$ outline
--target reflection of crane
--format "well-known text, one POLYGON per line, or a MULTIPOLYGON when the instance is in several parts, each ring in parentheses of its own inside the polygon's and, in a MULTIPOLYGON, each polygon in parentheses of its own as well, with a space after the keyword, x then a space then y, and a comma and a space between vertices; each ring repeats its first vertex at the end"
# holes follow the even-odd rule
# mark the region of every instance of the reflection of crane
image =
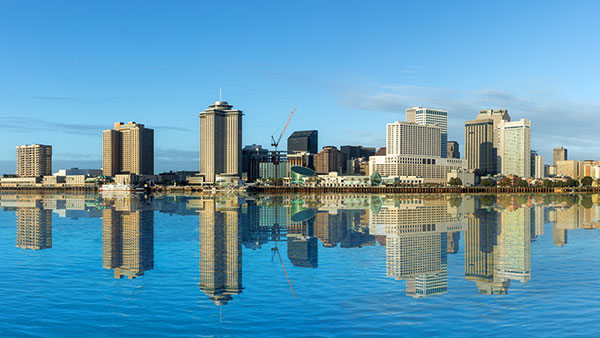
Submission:
POLYGON ((271 144, 274 148, 273 164, 275 165, 275 176, 277 177, 279 173, 278 174, 278 169, 280 160, 279 158, 278 147, 281 140, 285 132, 294 113, 296 109, 296 107, 294 107, 294 108, 290 114, 288 119, 278 139, 276 140, 275 140, 272 134, 271 139, 271 144))
POLYGON ((295 299, 296 297, 296 296, 289 277, 285 268, 284 264, 277 246, 277 242, 275 242, 275 246, 271 249, 272 251, 272 261, 273 261, 275 253, 277 253, 278 256, 282 267, 284 271, 286 277, 292 293, 295 299))

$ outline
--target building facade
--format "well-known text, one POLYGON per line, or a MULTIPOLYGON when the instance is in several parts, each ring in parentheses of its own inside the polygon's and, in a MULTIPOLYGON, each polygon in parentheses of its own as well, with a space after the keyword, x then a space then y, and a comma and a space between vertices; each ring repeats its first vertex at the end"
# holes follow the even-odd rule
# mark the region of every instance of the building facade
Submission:
POLYGON ((531 150, 530 146, 531 130, 531 121, 524 119, 513 122, 500 121, 500 158, 502 169, 501 173, 504 175, 516 175, 520 177, 531 177, 531 150))
POLYGON ((259 173, 260 163, 264 163, 271 162, 272 158, 267 149, 263 149, 261 145, 254 144, 245 146, 242 150, 242 178, 246 179, 249 182, 254 182, 259 177, 259 173))
POLYGON ((582 162, 574 160, 565 160, 563 161, 557 161, 556 168, 556 176, 562 176, 569 177, 574 179, 578 179, 582 177, 583 171, 583 166, 582 162))
POLYGON ((384 156, 372 156, 369 160, 369 173, 377 172, 384 177, 388 177, 413 176, 423 178, 425 183, 438 184, 445 184, 447 181, 448 174, 454 171, 466 169, 466 160, 458 159, 452 159, 437 157, 420 156, 412 155, 388 155, 384 156))
POLYGON ((560 147, 554 148, 553 151, 553 165, 556 166, 558 161, 564 161, 568 160, 568 154, 567 149, 561 146, 560 147))
POLYGON ((301 152, 306 152, 312 154, 318 153, 318 130, 307 130, 305 131, 295 131, 288 137, 287 142, 287 151, 291 154, 301 152))
POLYGON ((448 141, 447 146, 447 156, 445 157, 449 158, 460 159, 459 143, 456 141, 448 141))
POLYGON ((536 155, 535 158, 535 163, 534 178, 543 178, 547 177, 547 175, 544 162, 544 156, 536 155))
POLYGON ((497 173, 497 166, 496 162, 497 154, 497 148, 494 147, 494 138, 495 134, 494 123, 493 119, 480 119, 478 120, 467 121, 465 124, 465 157, 467 161, 469 169, 476 169, 485 174, 493 174, 497 173))
POLYGON ((239 295, 242 291, 242 233, 239 224, 239 216, 240 212, 237 197, 231 200, 219 201, 212 199, 204 199, 200 201, 200 207, 198 208, 200 229, 200 268, 199 289, 204 292, 215 305, 222 306, 232 300, 232 295, 239 295))
POLYGON ((243 114, 241 110, 233 110, 233 106, 224 101, 217 101, 207 109, 199 114, 200 122, 200 167, 199 174, 203 176, 206 183, 215 183, 216 179, 216 175, 221 174, 240 176, 242 172, 242 118, 243 114))
POLYGON ((103 175, 112 176, 123 173, 132 173, 138 175, 154 175, 154 130, 147 128, 142 124, 131 122, 125 124, 122 122, 116 122, 113 129, 103 130, 103 175))
POLYGON ((17 168, 16 175, 20 177, 37 177, 49 175, 52 175, 52 146, 48 145, 35 144, 31 145, 16 146, 17 156, 17 168))
POLYGON ((421 125, 414 123, 396 121, 396 122, 386 124, 386 155, 409 155, 430 156, 441 157, 441 128, 434 125, 421 125))
POLYGON ((443 110, 420 107, 414 107, 406 110, 406 121, 409 122, 421 125, 434 125, 440 128, 440 142, 441 157, 443 158, 447 157, 447 151, 448 129, 447 127, 448 115, 447 111, 443 110))
POLYGON ((341 175, 344 171, 345 163, 345 157, 343 153, 333 146, 325 146, 322 151, 314 156, 315 167, 315 171, 319 174, 326 174, 330 172, 337 172, 341 175))

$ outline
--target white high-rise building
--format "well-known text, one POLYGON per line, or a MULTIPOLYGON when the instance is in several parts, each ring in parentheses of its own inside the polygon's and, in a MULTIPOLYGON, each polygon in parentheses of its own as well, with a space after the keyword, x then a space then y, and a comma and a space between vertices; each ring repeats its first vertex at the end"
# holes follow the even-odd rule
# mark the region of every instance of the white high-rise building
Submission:
POLYGON ((397 121, 386 125, 386 146, 387 155, 415 155, 440 157, 442 148, 441 145, 441 128, 433 125, 421 125, 414 123, 397 121))
POLYGON ((535 178, 544 178, 546 177, 545 173, 544 156, 537 155, 535 158, 535 178))
POLYGON ((406 115, 407 121, 421 125, 434 125, 440 127, 441 137, 440 143, 441 151, 441 158, 447 158, 448 124, 448 112, 444 110, 435 109, 420 107, 414 107, 406 110, 406 115))
POLYGON ((531 173, 531 149, 530 145, 531 131, 531 121, 524 119, 518 121, 510 122, 502 120, 499 125, 500 139, 500 147, 499 151, 501 162, 501 173, 505 175, 516 175, 520 177, 530 177, 531 173))

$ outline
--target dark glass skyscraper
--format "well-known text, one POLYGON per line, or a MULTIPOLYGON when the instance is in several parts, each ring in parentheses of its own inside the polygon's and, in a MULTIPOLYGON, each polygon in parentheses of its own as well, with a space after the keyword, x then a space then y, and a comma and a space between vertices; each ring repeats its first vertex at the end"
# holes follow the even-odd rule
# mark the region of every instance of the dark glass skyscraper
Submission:
POLYGON ((318 130, 308 130, 306 131, 296 131, 291 134, 288 138, 287 149, 288 153, 293 154, 291 153, 307 152, 313 154, 318 153, 318 130))

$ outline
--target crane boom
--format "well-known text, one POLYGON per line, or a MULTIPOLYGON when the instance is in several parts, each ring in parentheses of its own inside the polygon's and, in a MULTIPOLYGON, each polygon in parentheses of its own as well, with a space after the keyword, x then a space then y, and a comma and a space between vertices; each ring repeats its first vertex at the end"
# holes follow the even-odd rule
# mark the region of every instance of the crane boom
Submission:
POLYGON ((282 131, 277 141, 275 142, 274 138, 272 138, 272 146, 273 146, 277 147, 279 144, 283 136, 296 109, 296 107, 294 107, 294 108, 290 114, 290 115, 283 130, 282 131))

